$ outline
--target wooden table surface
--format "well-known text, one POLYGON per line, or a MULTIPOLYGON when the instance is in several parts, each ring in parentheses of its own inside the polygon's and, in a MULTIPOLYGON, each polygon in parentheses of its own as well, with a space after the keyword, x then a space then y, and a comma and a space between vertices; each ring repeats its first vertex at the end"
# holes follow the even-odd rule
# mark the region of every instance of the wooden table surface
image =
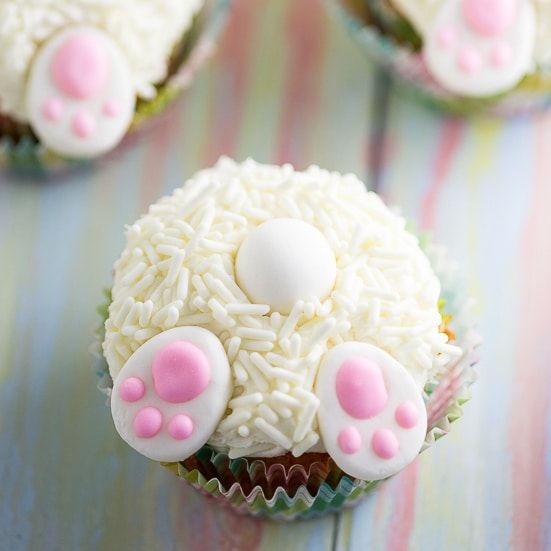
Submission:
POLYGON ((484 119, 459 122, 430 111, 395 92, 318 0, 236 0, 217 57, 201 72, 191 90, 157 125, 115 158, 88 172, 73 173, 60 181, 35 182, 0 173, 0 550, 304 549, 403 550, 551 550, 551 395, 551 113, 506 122, 484 119), (290 161, 300 168, 314 162, 330 169, 355 172, 449 246, 463 269, 476 300, 485 343, 473 397, 452 433, 379 491, 352 510, 316 520, 283 525, 235 515, 209 501, 125 445, 115 433, 103 398, 96 390, 87 350, 102 288, 110 283, 111 266, 123 246, 123 226, 137 218, 149 203, 178 186, 196 170, 214 162, 222 154, 268 162, 290 161))

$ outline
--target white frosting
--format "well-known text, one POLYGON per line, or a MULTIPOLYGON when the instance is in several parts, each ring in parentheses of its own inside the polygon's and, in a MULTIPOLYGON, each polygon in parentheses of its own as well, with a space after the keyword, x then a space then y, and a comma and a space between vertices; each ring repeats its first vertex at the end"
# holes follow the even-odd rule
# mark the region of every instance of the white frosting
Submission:
MULTIPOLYGON (((534 61, 536 65, 545 70, 551 69, 551 2, 548 0, 530 0, 536 11, 536 23, 537 27, 534 57, 534 61)), ((436 16, 446 1, 447 0, 390 0, 395 6, 413 25, 421 36, 425 37, 432 25, 436 16)))
POLYGON ((24 100, 29 68, 34 56, 41 45, 56 33, 71 25, 78 24, 90 24, 105 30, 118 44, 125 55, 132 74, 134 88, 139 96, 149 99, 155 96, 154 84, 166 77, 168 59, 174 47, 191 24, 193 18, 203 4, 203 0, 3 0, 0 3, 0 110, 22 121, 28 121, 28 116, 24 100))
POLYGON ((235 263, 237 281, 251 302, 268 304, 274 310, 288 315, 297 301, 314 297, 322 301, 327 297, 333 287, 336 276, 336 261, 332 249, 322 233, 313 226, 300 220, 285 218, 277 218, 263 223, 248 235, 240 246, 235 263))
MULTIPOLYGON (((326 355, 320 367, 316 385, 316 392, 320 402, 318 417, 320 430, 326 450, 340 468, 349 475, 366 480, 379 480, 397 473, 417 457, 425 439, 427 427, 427 414, 421 393, 410 374, 392 356, 377 348, 366 343, 348 342, 331 349, 326 355), (372 415, 356 418, 343 409, 338 397, 336 380, 340 369, 346 361, 354 358, 367 358, 380 370, 386 392, 386 400, 379 411, 374 411, 372 415), (398 451, 391 457, 385 458, 376 453, 373 443, 376 432, 381 430, 389 433, 398 445, 398 451), (396 412, 403 403, 413 407, 417 416, 416 422, 409 427, 400 426, 396 412), (352 430, 357 439, 357 449, 346 450, 339 441, 339 437, 345 430, 352 430)), ((361 387, 361 381, 354 380, 356 388, 361 387)), ((369 393, 369 389, 364 387, 365 392, 369 393)))
POLYGON ((295 172, 291 166, 264 166, 249 160, 240 165, 223 157, 214 168, 199 172, 182 187, 150 208, 148 213, 127 229, 127 246, 115 266, 115 275, 103 349, 114 380, 133 352, 154 335, 176 326, 197 325, 212 331, 224 344, 232 370, 234 392, 227 413, 208 443, 232 456, 273 456, 291 450, 297 457, 319 442, 316 417, 319 402, 313 389, 319 365, 326 351, 345 341, 368 342, 388 352, 409 371, 421 389, 429 374, 440 370, 460 349, 447 343, 447 336, 439 331, 441 319, 438 309, 440 285, 418 243, 417 238, 406 230, 404 219, 390 211, 374 193, 369 193, 355 176, 327 172, 314 166, 303 172, 295 172), (315 298, 296 302, 289 315, 271 311, 269 305, 252 303, 235 281, 235 259, 241 243, 260 224, 274 218, 295 218, 313 225, 324 235, 337 261, 337 278, 329 297, 322 302, 315 298))

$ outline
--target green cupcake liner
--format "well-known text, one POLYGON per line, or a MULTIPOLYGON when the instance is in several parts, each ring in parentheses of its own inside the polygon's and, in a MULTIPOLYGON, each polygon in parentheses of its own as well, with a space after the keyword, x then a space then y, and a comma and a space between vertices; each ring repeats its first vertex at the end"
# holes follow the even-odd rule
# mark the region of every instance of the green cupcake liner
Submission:
POLYGON ((360 0, 354 5, 348 0, 327 0, 330 9, 344 26, 352 37, 367 53, 371 58, 388 72, 399 84, 398 89, 407 93, 428 106, 460 116, 469 116, 481 114, 500 117, 507 117, 543 109, 551 105, 551 76, 540 73, 526 76, 521 83, 509 92, 491 97, 479 98, 460 97, 441 87, 432 77, 427 70, 419 50, 421 41, 409 24, 395 12, 388 8, 387 0, 360 0))
MULTIPOLYGON (((133 121, 127 134, 119 146, 102 158, 114 156, 127 145, 128 139, 139 132, 146 131, 150 122, 178 97, 191 84, 196 73, 214 53, 216 49, 216 42, 225 21, 230 5, 230 0, 206 0, 205 5, 196 17, 191 28, 186 33, 180 44, 176 48, 171 62, 172 66, 171 75, 166 81, 158 85, 156 97, 149 101, 138 100, 133 121)), ((36 140, 28 128, 19 140, 2 133, 2 124, 0 119, 0 168, 33 177, 43 178, 49 176, 58 177, 75 169, 92 167, 98 159, 88 160, 75 160, 62 157, 50 151, 36 140)))
MULTIPOLYGON (((333 512, 353 505, 377 488, 382 481, 364 481, 350 477, 340 470, 325 453, 311 461, 291 460, 284 464, 258 458, 243 458, 230 459, 227 454, 218 452, 206 444, 202 449, 183 462, 160 463, 204 494, 240 513, 279 520, 305 519, 333 512)), ((427 382, 424 391, 429 420, 423 451, 449 432, 453 423, 463 415, 462 407, 470 398, 469 386, 477 379, 473 367, 478 362, 477 348, 481 341, 473 327, 472 302, 466 293, 456 265, 451 262, 445 248, 434 245, 426 233, 419 236, 421 247, 427 255, 442 286, 441 298, 445 312, 452 316, 456 342, 464 351, 463 356, 449 364, 442 373, 427 382)), ((93 368, 98 379, 98 388, 109 397, 113 384, 101 347, 104 337, 104 322, 96 333, 96 341, 90 349, 94 357, 93 368)), ((104 303, 97 309, 103 322, 107 319, 111 295, 106 290, 104 303)))

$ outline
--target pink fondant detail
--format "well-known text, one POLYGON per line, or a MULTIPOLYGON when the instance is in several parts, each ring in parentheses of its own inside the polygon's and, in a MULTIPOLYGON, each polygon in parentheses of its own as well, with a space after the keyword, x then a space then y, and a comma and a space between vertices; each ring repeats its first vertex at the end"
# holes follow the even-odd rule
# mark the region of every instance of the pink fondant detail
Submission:
POLYGON ((119 394, 122 399, 128 402, 134 402, 140 400, 145 394, 145 387, 144 383, 140 378, 136 377, 129 377, 120 384, 119 390, 119 394))
POLYGON ((349 426, 340 431, 338 438, 338 443, 340 448, 344 453, 349 454, 353 454, 357 452, 360 448, 362 443, 362 439, 360 433, 355 427, 349 426))
POLYGON ((473 74, 479 71, 482 66, 482 59, 480 55, 474 48, 467 47, 459 52, 458 59, 458 63, 459 67, 463 73, 468 74, 473 74))
POLYGON ((85 111, 79 111, 74 117, 72 121, 72 128, 74 135, 81 139, 85 139, 91 136, 95 131, 97 127, 97 123, 95 118, 89 113, 85 111))
POLYGON ((378 414, 386 405, 388 397, 381 370, 377 364, 367 358, 357 357, 346 360, 339 368, 336 379, 336 391, 339 402, 344 411, 356 419, 368 419, 378 414))
POLYGON ((42 113, 46 120, 53 122, 58 122, 61 118, 63 114, 64 109, 63 102, 58 98, 51 98, 46 100, 43 104, 42 109, 42 113))
POLYGON ((437 41, 439 46, 443 48, 450 48, 454 46, 457 40, 457 36, 455 30, 451 26, 447 26, 440 29, 437 34, 437 41))
POLYGON ((53 60, 52 71, 53 78, 58 87, 66 94, 75 99, 83 99, 88 98, 100 92, 107 81, 109 69, 109 62, 104 48, 98 38, 89 32, 81 32, 68 38, 57 51, 53 60))
POLYGON ((153 361, 152 371, 155 390, 160 397, 169 403, 181 403, 191 400, 203 392, 210 382, 210 367, 206 355, 195 345, 186 341, 177 341, 166 346, 158 351, 153 361))
POLYGON ((373 434, 371 444, 374 451, 381 459, 391 459, 396 455, 399 449, 399 443, 395 434, 390 429, 379 429, 373 434))
POLYGON ((159 432, 162 424, 162 414, 156 407, 144 407, 136 415, 134 419, 133 426, 136 435, 141 438, 151 438, 159 432))
POLYGON ((408 400, 409 401, 402 402, 397 408, 395 412, 395 418, 397 423, 403 428, 409 429, 414 427, 417 423, 419 418, 419 412, 417 407, 413 402, 408 400))
POLYGON ((462 9, 464 17, 474 30, 480 34, 486 36, 492 36, 504 33, 514 21, 518 6, 518 0, 462 0, 462 9))
POLYGON ((192 433, 194 429, 194 424, 191 418, 186 415, 182 414, 178 414, 169 421, 167 429, 170 435, 174 439, 179 440, 183 440, 189 437, 192 433))
POLYGON ((102 111, 105 116, 110 117, 115 117, 119 115, 121 110, 120 104, 116 99, 111 99, 106 101, 103 105, 102 111))
POLYGON ((503 42, 496 45, 492 51, 491 58, 492 64, 498 67, 502 67, 507 65, 510 63, 513 56, 513 51, 510 45, 505 42, 503 42))

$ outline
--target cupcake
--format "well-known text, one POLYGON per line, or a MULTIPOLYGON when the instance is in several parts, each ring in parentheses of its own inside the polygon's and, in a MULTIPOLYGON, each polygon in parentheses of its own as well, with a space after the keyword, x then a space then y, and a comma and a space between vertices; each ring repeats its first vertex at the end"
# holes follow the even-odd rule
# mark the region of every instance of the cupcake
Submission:
POLYGON ((395 74, 434 103, 460 113, 469 113, 483 110, 500 114, 508 114, 548 105, 551 99, 551 59, 549 47, 551 40, 551 10, 546 0, 339 0, 340 6, 344 8, 345 19, 356 37, 379 60, 395 74))
POLYGON ((168 467, 197 488, 245 512, 291 519, 331 511, 352 503, 387 478, 401 471, 461 414, 477 341, 469 326, 465 300, 457 290, 442 251, 424 243, 406 228, 405 220, 390 210, 353 175, 341 175, 313 166, 301 173, 289 166, 271 166, 222 158, 214 168, 200 171, 182 187, 149 208, 149 213, 127 228, 127 245, 114 267, 114 283, 103 311, 102 357, 97 368, 110 403, 114 426, 122 438, 139 453, 168 467), (423 248, 431 253, 447 287, 443 288, 423 248))
POLYGON ((0 161, 4 164, 15 162, 56 165, 63 164, 60 159, 88 159, 100 156, 114 149, 133 126, 160 110, 189 81, 190 73, 208 52, 211 36, 205 33, 207 18, 210 24, 226 1, 187 0, 183 2, 172 0, 137 1, 73 0, 26 1, 6 0, 0 3, 0 161))

